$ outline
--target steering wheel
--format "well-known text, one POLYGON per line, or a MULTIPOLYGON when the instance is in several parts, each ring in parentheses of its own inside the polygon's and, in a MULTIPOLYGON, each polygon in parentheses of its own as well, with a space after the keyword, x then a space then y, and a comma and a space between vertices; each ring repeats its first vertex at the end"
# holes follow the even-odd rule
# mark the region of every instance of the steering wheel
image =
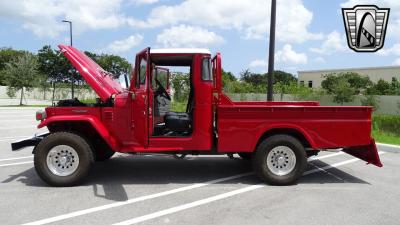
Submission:
POLYGON ((155 80, 158 86, 158 90, 156 91, 160 90, 163 95, 169 100, 171 101, 171 97, 170 96, 166 90, 162 85, 156 78, 155 80))

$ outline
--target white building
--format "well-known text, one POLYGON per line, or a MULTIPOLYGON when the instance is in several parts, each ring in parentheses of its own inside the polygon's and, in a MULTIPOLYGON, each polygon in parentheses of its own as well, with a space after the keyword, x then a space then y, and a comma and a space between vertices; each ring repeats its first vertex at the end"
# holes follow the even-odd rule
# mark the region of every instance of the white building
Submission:
POLYGON ((320 88, 321 84, 324 79, 324 75, 334 73, 339 74, 337 73, 350 72, 355 72, 363 76, 368 76, 372 82, 376 83, 377 81, 381 79, 386 81, 391 82, 393 77, 394 77, 400 80, 400 66, 388 66, 384 67, 376 67, 354 68, 342 69, 320 70, 298 71, 298 77, 299 83, 311 88, 320 88))

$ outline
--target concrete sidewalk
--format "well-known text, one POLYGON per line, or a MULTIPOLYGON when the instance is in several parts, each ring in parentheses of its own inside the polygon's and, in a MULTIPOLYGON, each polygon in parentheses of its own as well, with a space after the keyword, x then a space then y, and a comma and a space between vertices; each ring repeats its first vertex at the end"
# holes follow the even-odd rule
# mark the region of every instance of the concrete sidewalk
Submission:
MULTIPOLYGON (((23 102, 24 105, 51 105, 51 101, 47 100, 43 100, 29 99, 24 99, 23 102)), ((14 98, 16 99, 0 99, 0 106, 18 106, 20 102, 20 99, 14 98)))

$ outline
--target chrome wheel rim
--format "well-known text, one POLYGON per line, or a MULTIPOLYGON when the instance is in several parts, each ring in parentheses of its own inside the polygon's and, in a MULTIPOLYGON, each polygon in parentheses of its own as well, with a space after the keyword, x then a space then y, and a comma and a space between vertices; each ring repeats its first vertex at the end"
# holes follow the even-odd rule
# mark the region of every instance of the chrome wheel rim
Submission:
POLYGON ((296 163, 296 156, 292 149, 286 146, 277 146, 270 151, 267 156, 267 166, 270 171, 274 174, 279 176, 283 176, 288 174, 294 170, 296 163))
POLYGON ((72 147, 65 145, 58 145, 50 149, 50 150, 47 155, 47 161, 46 159, 48 169, 55 175, 60 176, 68 176, 72 174, 77 170, 79 163, 79 157, 77 153, 72 147))

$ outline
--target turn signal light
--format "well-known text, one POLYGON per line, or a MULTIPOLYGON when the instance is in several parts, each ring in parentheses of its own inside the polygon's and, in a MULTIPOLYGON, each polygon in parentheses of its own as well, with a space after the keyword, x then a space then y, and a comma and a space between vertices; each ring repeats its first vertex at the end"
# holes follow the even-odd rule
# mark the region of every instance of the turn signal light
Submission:
POLYGON ((39 121, 44 121, 42 120, 46 119, 47 116, 45 111, 40 110, 36 112, 36 120, 39 121))

